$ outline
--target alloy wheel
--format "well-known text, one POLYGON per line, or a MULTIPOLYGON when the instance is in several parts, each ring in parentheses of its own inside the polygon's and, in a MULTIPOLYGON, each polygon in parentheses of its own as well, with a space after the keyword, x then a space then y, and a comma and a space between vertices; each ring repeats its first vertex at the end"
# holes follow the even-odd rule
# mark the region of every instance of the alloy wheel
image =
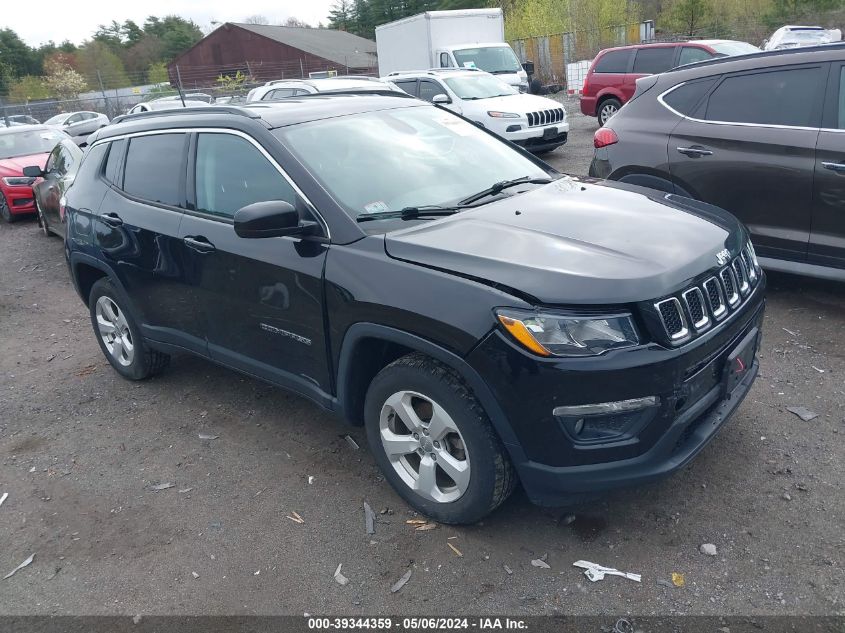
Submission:
POLYGON ((107 296, 101 296, 96 302, 96 319, 99 333, 104 344, 110 355, 122 366, 130 366, 134 357, 134 346, 130 329, 123 313, 112 299, 107 296))
POLYGON ((608 120, 618 112, 618 108, 613 104, 607 104, 602 107, 601 112, 601 121, 602 125, 606 124, 608 120))
POLYGON ((392 466, 405 484, 425 499, 441 503, 454 502, 466 492, 470 481, 470 461, 465 442, 453 419, 444 408, 425 395, 410 391, 400 391, 389 396, 382 407, 379 423, 379 433, 383 448, 392 466))
POLYGON ((0 191, 0 217, 7 221, 11 221, 11 215, 7 200, 6 199, 4 194, 0 191))

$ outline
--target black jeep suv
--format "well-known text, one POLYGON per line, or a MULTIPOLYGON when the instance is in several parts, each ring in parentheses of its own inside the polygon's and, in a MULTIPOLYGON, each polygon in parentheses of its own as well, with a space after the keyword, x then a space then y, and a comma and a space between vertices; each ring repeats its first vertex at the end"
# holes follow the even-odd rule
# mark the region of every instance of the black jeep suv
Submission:
POLYGON ((534 157, 447 111, 408 97, 345 95, 291 99, 272 105, 154 112, 126 117, 98 132, 67 196, 67 258, 75 285, 88 308, 97 340, 111 365, 126 378, 142 379, 164 368, 169 352, 185 350, 297 392, 366 429, 373 455, 389 481, 411 505, 441 522, 475 522, 503 502, 519 480, 535 503, 560 504, 612 487, 642 483, 677 470, 695 456, 737 408, 756 376, 765 282, 744 228, 727 212, 689 199, 617 183, 589 183, 562 176, 534 157))

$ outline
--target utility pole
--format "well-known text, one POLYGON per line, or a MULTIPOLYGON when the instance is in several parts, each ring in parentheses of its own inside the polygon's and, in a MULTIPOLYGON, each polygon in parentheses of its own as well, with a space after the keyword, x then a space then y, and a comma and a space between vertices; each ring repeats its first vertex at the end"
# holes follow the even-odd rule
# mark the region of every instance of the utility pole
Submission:
POLYGON ((300 64, 301 76, 301 78, 305 79, 304 70, 303 61, 301 57, 299 60, 300 64))

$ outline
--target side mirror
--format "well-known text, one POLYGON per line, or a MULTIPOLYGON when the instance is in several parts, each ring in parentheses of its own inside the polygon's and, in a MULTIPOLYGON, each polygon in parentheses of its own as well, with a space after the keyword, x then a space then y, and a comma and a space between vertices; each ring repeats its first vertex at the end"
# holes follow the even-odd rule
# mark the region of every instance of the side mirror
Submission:
POLYGON ((240 209, 234 214, 234 228, 237 235, 243 238, 263 238, 299 235, 303 236, 314 234, 317 230, 318 226, 316 222, 300 220, 299 214, 295 207, 288 202, 276 200, 253 203, 240 209))
POLYGON ((453 102, 446 94, 441 93, 436 95, 432 99, 432 103, 437 104, 448 104, 453 102))
POLYGON ((40 166, 28 166, 23 168, 23 172, 22 172, 25 177, 35 178, 44 176, 45 173, 40 166))
POLYGON ((535 66, 533 61, 527 61, 522 64, 524 70, 529 77, 533 75, 535 71, 535 66))

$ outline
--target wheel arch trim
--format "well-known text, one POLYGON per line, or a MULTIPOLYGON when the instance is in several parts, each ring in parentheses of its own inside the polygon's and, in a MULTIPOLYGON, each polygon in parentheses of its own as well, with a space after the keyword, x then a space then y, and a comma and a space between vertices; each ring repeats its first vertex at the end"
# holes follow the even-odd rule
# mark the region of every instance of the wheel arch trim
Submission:
POLYGON ((354 369, 352 361, 357 346, 365 339, 378 339, 404 346, 416 352, 423 353, 452 368, 467 384, 487 414, 496 432, 508 451, 515 467, 528 460, 501 407, 487 384, 474 368, 461 357, 446 349, 428 340, 407 332, 388 326, 366 322, 358 322, 349 327, 344 336, 339 356, 337 374, 338 407, 341 414, 348 420, 353 420, 355 413, 351 410, 352 400, 350 389, 352 373, 354 369))

